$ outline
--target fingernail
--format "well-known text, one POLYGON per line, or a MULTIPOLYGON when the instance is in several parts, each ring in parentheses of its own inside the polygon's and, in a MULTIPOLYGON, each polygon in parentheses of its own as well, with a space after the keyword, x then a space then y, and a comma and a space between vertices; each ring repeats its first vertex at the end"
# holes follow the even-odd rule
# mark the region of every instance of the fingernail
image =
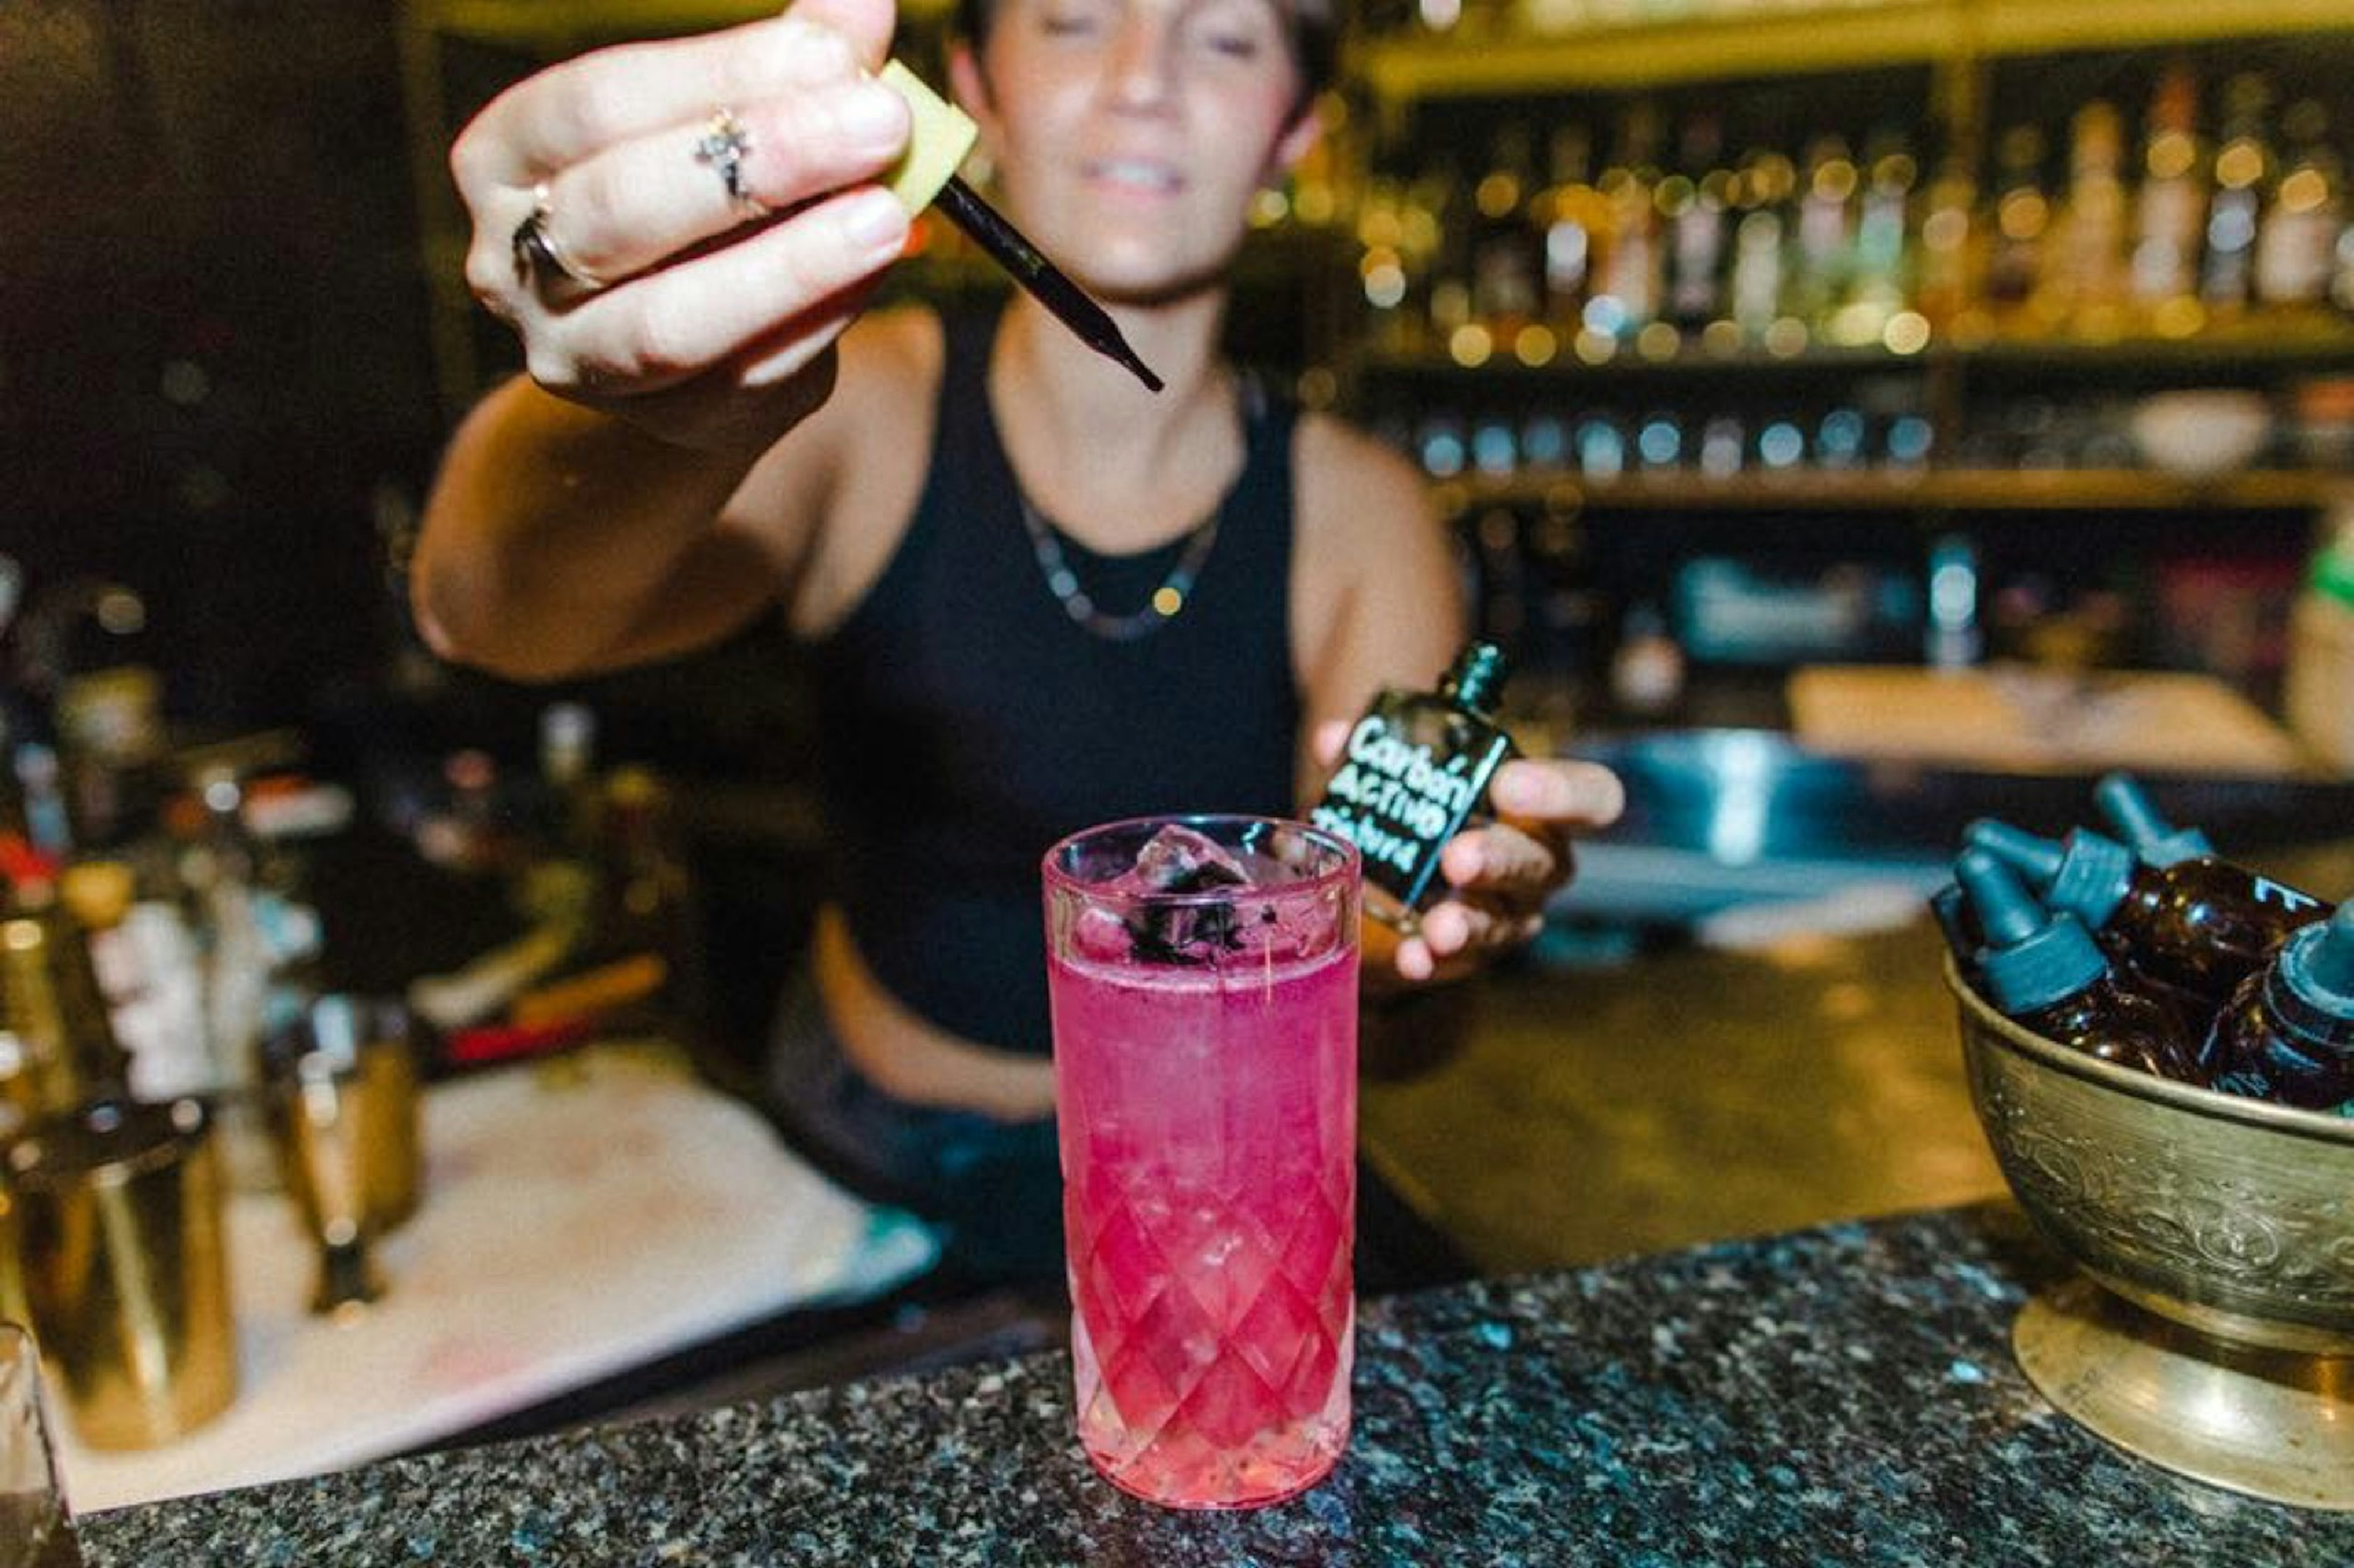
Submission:
POLYGON ((856 246, 868 250, 894 249, 904 241, 909 218, 896 196, 886 189, 877 188, 862 192, 845 201, 839 217, 843 233, 856 246))
POLYGON ((879 83, 867 83, 851 90, 843 98, 838 109, 838 125, 844 138, 859 150, 879 153, 896 150, 907 134, 907 111, 897 93, 879 83))

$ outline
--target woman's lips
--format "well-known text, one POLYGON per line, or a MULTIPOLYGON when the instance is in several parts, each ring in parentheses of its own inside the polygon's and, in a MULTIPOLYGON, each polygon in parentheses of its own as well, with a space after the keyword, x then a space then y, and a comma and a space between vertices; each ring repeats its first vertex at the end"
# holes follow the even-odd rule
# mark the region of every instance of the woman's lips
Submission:
POLYGON ((1150 159, 1117 157, 1088 160, 1082 167, 1088 180, 1102 185, 1154 195, 1173 194, 1182 187, 1182 179, 1176 169, 1167 163, 1150 159))

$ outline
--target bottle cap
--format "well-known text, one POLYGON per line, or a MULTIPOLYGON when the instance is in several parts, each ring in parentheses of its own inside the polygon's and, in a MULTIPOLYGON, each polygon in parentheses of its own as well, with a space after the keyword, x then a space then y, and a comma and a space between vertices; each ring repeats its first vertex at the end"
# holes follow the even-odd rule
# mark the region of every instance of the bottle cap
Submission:
POLYGON ((2157 810, 2138 783, 2125 773, 2113 773, 2103 778, 2094 789, 2096 801, 2141 861, 2160 869, 2186 860, 2213 855, 2214 847, 2204 833, 2195 829, 2174 829, 2157 810))
POLYGON ((1988 943, 1979 953, 1979 972, 1995 1006, 2009 1015, 2031 1012, 2081 991, 2106 974, 2107 962, 2077 916, 2044 910, 2008 866, 1983 849, 1968 849, 1956 860, 1956 874, 1969 898, 1988 943))
POLYGON ((2318 1038, 2354 1038, 2354 899, 2350 899, 2320 926, 2307 926, 2281 945, 2280 960, 2274 960, 2266 994, 2284 1022, 2299 1033, 2318 1038))
POLYGON ((2128 893, 2136 857, 2124 844, 2096 832, 2078 828, 2059 841, 2035 835, 1998 821, 1980 819, 1965 830, 1968 844, 1988 852, 2020 874, 2039 892, 2048 907, 2075 915, 2090 930, 2103 927, 2128 893))
POLYGON ((1510 661, 1498 645, 1484 641, 1469 643, 1458 654, 1441 683, 1441 693, 1475 713, 1488 715, 1494 710, 1510 671, 1510 661))

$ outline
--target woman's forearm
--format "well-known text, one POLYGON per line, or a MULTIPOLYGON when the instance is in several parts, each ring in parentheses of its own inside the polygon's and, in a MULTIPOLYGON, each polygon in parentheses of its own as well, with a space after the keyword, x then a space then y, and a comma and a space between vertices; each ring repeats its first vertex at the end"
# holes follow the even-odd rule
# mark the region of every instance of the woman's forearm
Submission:
MULTIPOLYGON (((422 635, 443 656, 517 679, 556 678, 629 661, 632 635, 672 586, 750 465, 751 457, 734 458, 668 445, 611 417, 560 400, 520 378, 493 393, 467 418, 453 440, 428 503, 412 573, 412 602, 422 635)), ((678 605, 680 620, 735 619, 734 605, 678 605)))

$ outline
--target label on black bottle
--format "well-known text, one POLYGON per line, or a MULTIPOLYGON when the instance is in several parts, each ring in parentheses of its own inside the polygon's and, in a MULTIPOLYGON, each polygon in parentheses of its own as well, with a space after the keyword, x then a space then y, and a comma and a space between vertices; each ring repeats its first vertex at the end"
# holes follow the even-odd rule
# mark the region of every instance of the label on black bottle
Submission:
POLYGON ((1379 707, 1360 720, 1351 734, 1341 767, 1310 817, 1314 825, 1349 839, 1360 850, 1366 879, 1392 894, 1409 911, 1420 906, 1434 881, 1440 848, 1459 830, 1479 800, 1496 767, 1511 752, 1511 741, 1502 732, 1484 728, 1476 745, 1452 751, 1414 739, 1379 707))

